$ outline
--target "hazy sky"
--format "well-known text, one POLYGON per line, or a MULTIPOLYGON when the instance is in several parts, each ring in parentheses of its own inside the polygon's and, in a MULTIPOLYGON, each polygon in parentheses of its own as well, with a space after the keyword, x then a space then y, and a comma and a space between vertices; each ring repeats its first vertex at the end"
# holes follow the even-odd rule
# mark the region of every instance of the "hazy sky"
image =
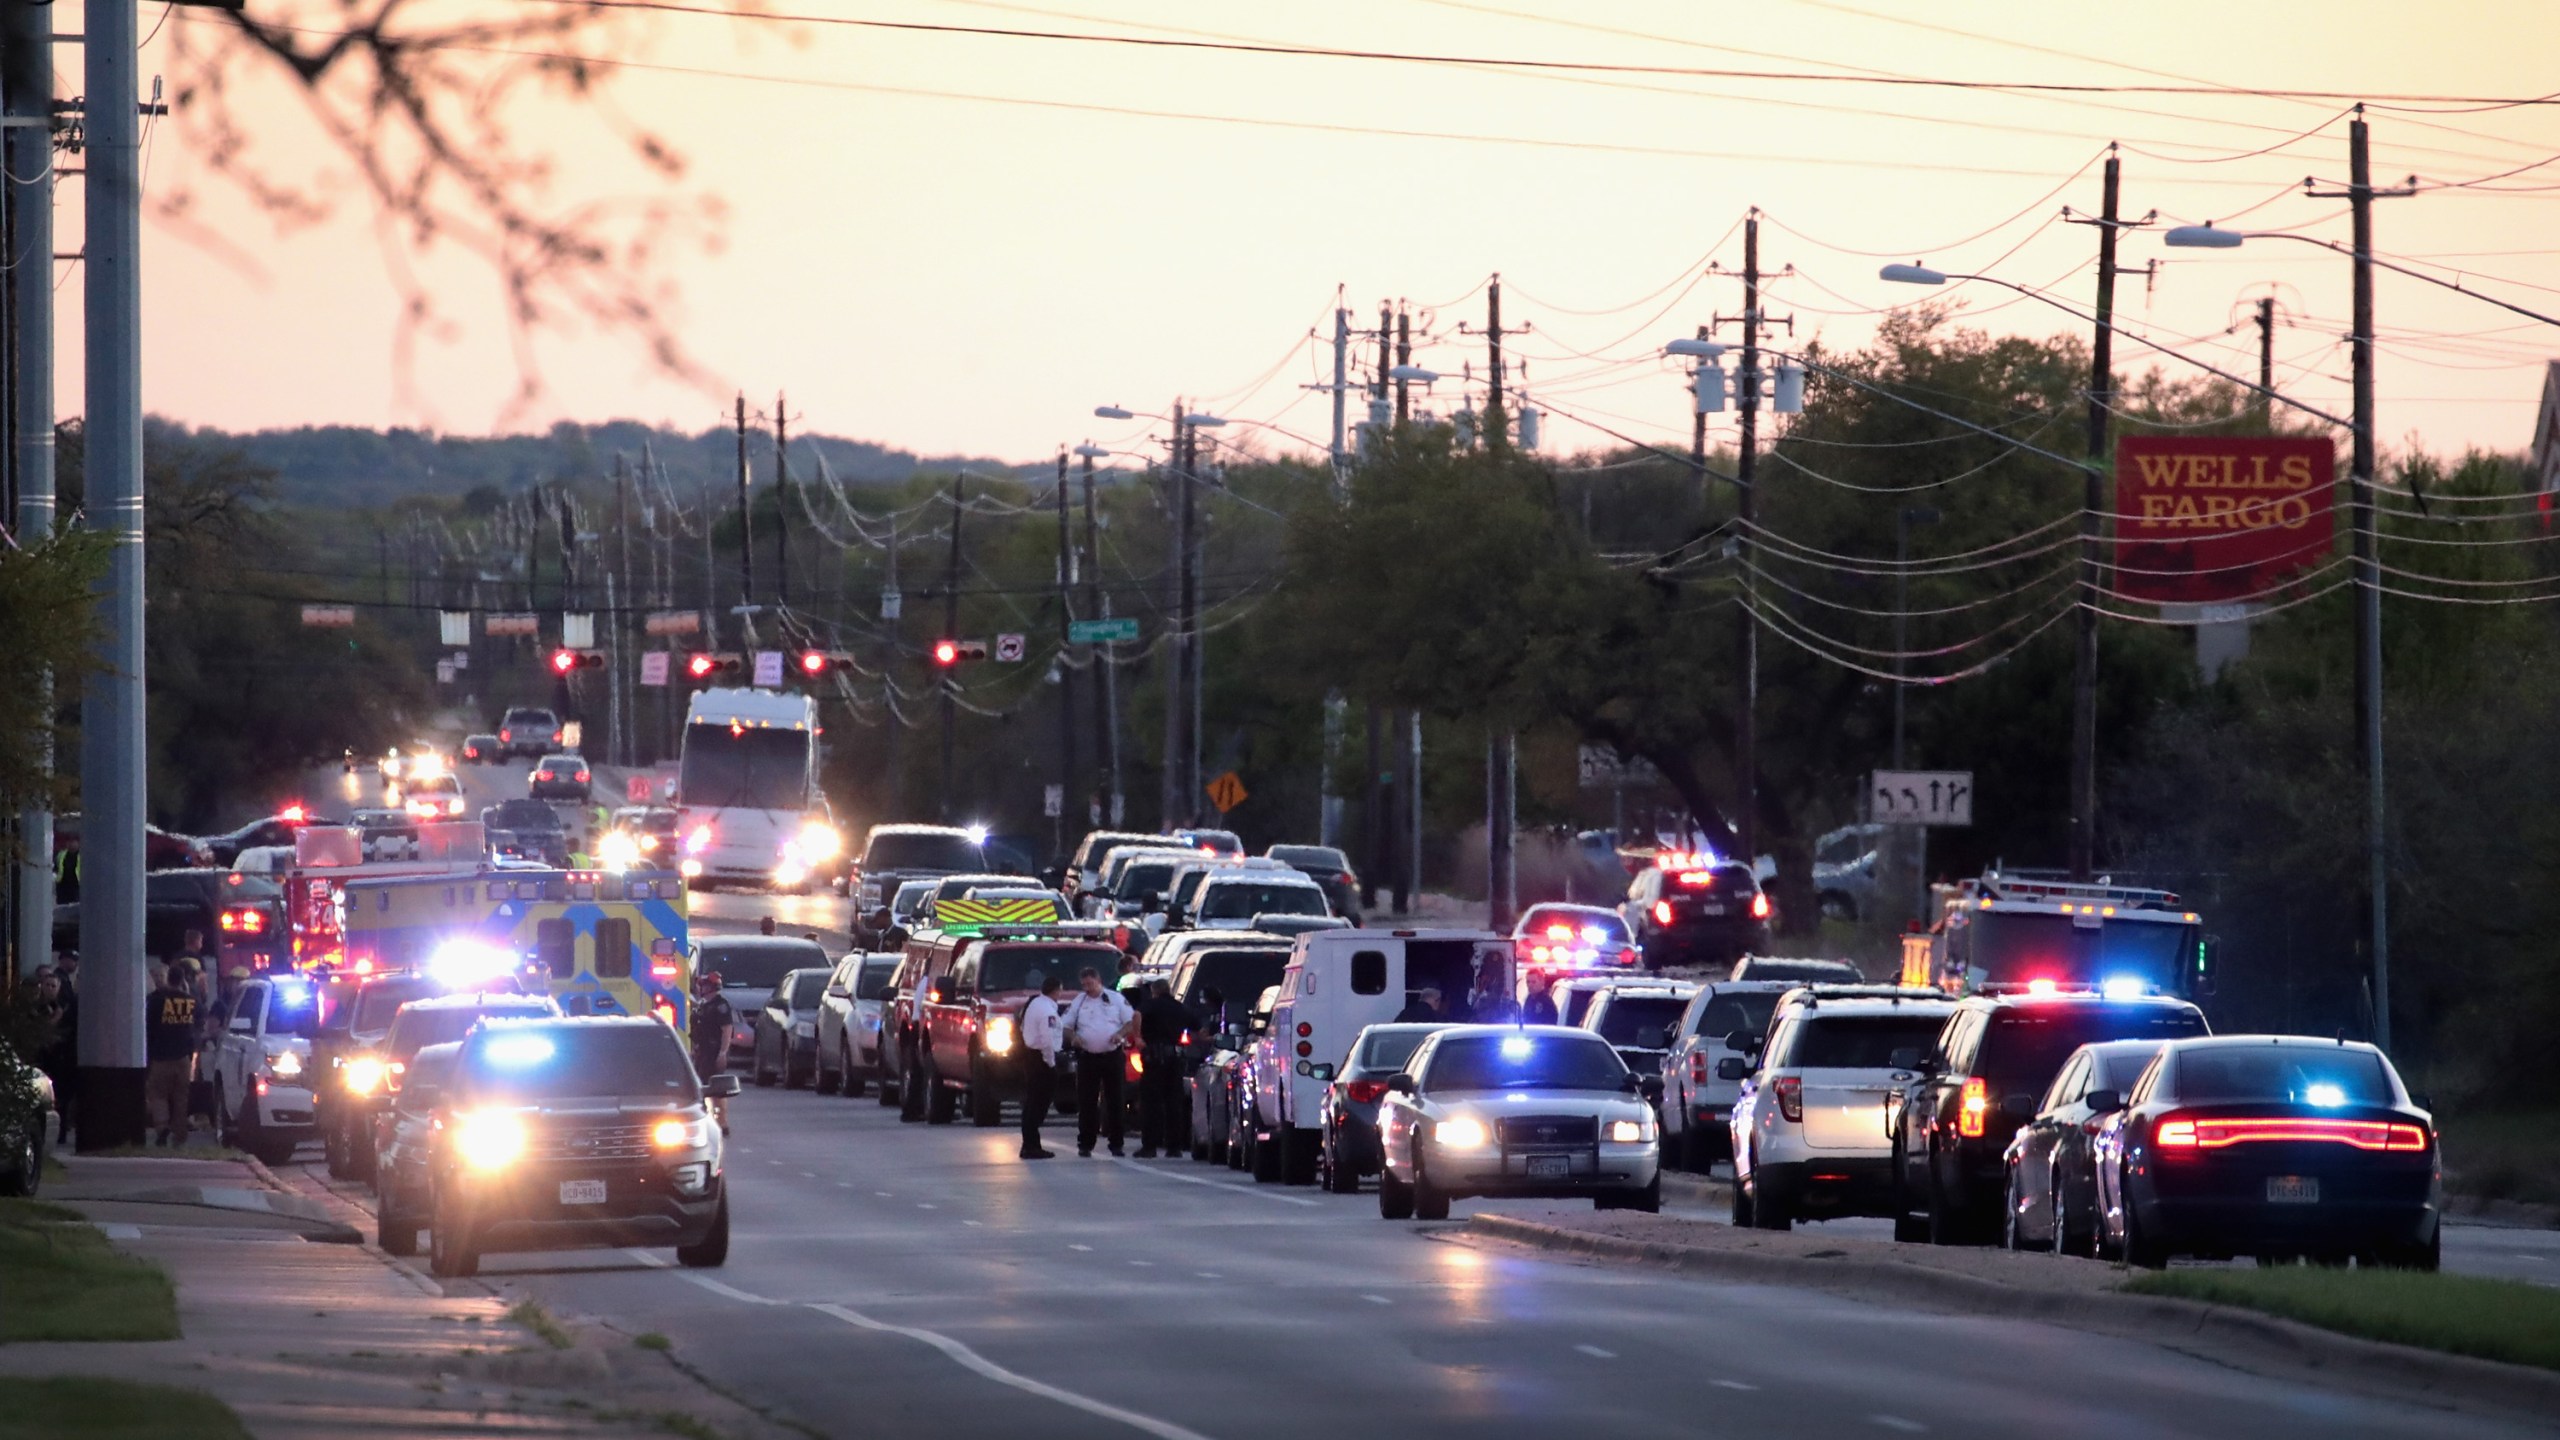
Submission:
MULTIPOLYGON (((2301 179, 2345 176, 2343 103, 2158 93, 2059 96, 1663 75, 1575 75, 1323 57, 1277 57, 665 16, 611 90, 620 109, 666 132, 728 207, 719 251, 675 256, 681 332, 712 372, 763 404, 786 387, 800 426, 926 450, 1034 459, 1085 438, 1132 443, 1144 426, 1091 420, 1097 402, 1160 410, 1178 396, 1320 439, 1336 286, 1361 326, 1397 296, 1417 305, 1432 368, 1483 367, 1481 281, 1498 270, 1529 395, 1550 399, 1549 450, 1607 443, 1565 412, 1667 445, 1686 445, 1687 399, 1659 344, 1740 306, 1739 284, 1702 266, 1739 267, 1744 209, 1762 207, 1770 311, 1835 348, 1863 342, 1878 310, 1928 295, 1875 278, 1887 258, 1984 271, 2088 305, 2094 236, 2059 213, 2097 208, 2102 147, 2123 142, 2125 211, 2346 237, 2341 202, 2302 197, 2301 179)), ((1559 0, 1304 0, 1278 7, 1129 0, 797 0, 774 8, 862 18, 1610 63, 2109 84, 2217 83, 2378 94, 2538 95, 2560 18, 2548 0, 2278 0, 2026 5, 2013 0, 1566 4, 1559 0)), ((455 327, 425 345, 406 394, 391 355, 398 300, 367 208, 352 194, 329 224, 280 236, 164 128, 153 137, 148 186, 200 185, 201 221, 256 256, 258 275, 163 227, 146 229, 146 394, 152 411, 232 429, 328 422, 487 431, 512 393, 515 359, 488 271, 450 252, 423 267, 455 327)), ((2274 287, 2280 385, 2309 402, 2344 410, 2348 261, 2303 244, 2261 240, 2238 252, 2164 251, 2155 233, 2128 236, 2125 263, 2169 262, 2119 289, 2125 323, 2233 368, 2255 369, 2255 333, 2243 309, 2274 287)), ((2388 274, 2380 278, 2380 429, 2386 445, 2522 447, 2556 335, 2478 301, 2388 274)), ((2560 314, 2560 165, 2378 206, 2382 253, 2471 271, 2473 285, 2560 314)), ((630 339, 573 327, 536 344, 547 395, 518 426, 629 417, 702 427, 724 418, 725 401, 659 376, 630 339)), ((2374 112, 2376 180, 2473 181, 2560 153, 2560 115, 2533 107, 2433 113, 2374 112)), ((561 205, 630 193, 637 181, 591 117, 535 104, 515 113, 534 134, 558 134, 561 205)), ((298 100, 274 79, 252 111, 265 152, 304 176, 337 168, 298 100)), ((1978 284, 1950 292, 1987 328, 2036 334, 2087 327, 2037 302, 1978 284)), ((76 270, 63 288, 64 413, 79 411, 76 270)), ((166 32, 145 51, 144 86, 174 65, 166 32)), ((79 237, 77 180, 62 187, 64 250, 79 237)), ((222 23, 182 9, 168 27, 222 23)))

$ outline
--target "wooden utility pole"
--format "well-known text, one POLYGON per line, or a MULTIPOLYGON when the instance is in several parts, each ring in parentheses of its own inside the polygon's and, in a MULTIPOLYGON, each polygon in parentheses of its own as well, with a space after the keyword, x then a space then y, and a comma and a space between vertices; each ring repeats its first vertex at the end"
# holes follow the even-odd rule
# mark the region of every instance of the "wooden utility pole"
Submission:
POLYGON ((2111 147, 2104 168, 2101 215, 2095 220, 2099 239, 2092 369, 2087 417, 2087 467, 2084 473, 2081 585, 2074 668, 2068 859, 2072 880, 2087 881, 2095 875, 2095 841, 2098 631, 2112 401, 2112 326, 2119 231, 2120 160, 2111 147))
POLYGON ((1741 360, 1736 385, 1739 408, 1739 449, 1737 457, 1737 572, 1745 603, 1737 607, 1737 710, 1734 751, 1735 832, 1739 862, 1753 865, 1758 852, 1757 819, 1756 715, 1758 679, 1758 625, 1755 608, 1756 594, 1751 566, 1756 515, 1757 420, 1761 383, 1759 338, 1761 309, 1758 237, 1759 214, 1755 206, 1746 217, 1741 360))
POLYGON ((2271 424, 2272 415, 2273 373, 2274 297, 2268 296, 2258 300, 2256 321, 2259 332, 2259 393, 2256 403, 2263 420, 2271 424))
MULTIPOLYGON (((946 824, 954 817, 956 693, 956 664, 940 673, 941 767, 938 813, 946 824)), ((948 561, 946 570, 944 639, 957 640, 959 624, 959 581, 962 564, 962 528, 965 475, 955 475, 952 488, 948 561)))
POLYGON ((736 397, 735 424, 736 452, 737 510, 740 528, 741 578, 740 604, 745 607, 753 604, 752 561, 753 546, 749 505, 749 472, 747 454, 747 417, 742 391, 736 397))
POLYGON ((1067 665, 1074 614, 1073 595, 1076 573, 1068 500, 1068 455, 1062 446, 1057 459, 1055 495, 1058 541, 1059 644, 1055 663, 1058 681, 1059 804, 1055 827, 1062 856, 1065 816, 1076 795, 1076 751, 1073 670, 1067 665))
POLYGON ((776 607, 788 606, 788 521, 789 487, 787 465, 787 413, 785 395, 778 390, 775 416, 775 460, 777 506, 776 607))

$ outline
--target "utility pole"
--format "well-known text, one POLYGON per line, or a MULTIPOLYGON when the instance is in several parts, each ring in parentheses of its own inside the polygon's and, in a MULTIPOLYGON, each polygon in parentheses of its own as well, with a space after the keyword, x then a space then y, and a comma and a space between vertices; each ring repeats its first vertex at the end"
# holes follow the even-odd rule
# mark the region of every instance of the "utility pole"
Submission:
POLYGON ((2104 169, 2101 215, 2092 221, 2099 233, 2093 357, 2087 418, 2087 456, 2081 529, 2082 544, 2081 591, 2073 681, 2073 722, 2070 778, 2069 865, 2073 880, 2086 882, 2095 876, 2098 628, 2110 451, 2110 420, 2113 397, 2112 350, 2115 280, 2123 271, 2116 262, 2119 232, 2148 222, 2119 220, 2120 160, 2111 145, 2104 169))
POLYGON ((789 487, 787 467, 787 413, 784 393, 778 390, 775 417, 775 444, 777 511, 776 607, 788 606, 788 517, 789 487))
POLYGON ((752 575, 752 536, 749 506, 749 472, 747 456, 747 416, 742 391, 737 396, 735 410, 737 510, 741 533, 740 546, 742 570, 740 600, 741 606, 752 606, 754 602, 752 575))
POLYGON ((2352 351, 2353 427, 2351 473, 2354 558, 2358 582, 2356 625, 2357 730, 2367 789, 2366 839, 2374 1044, 2388 1052, 2392 1042, 2388 936, 2387 801, 2382 703, 2381 588, 2377 549, 2372 208, 2374 198, 2395 198, 2414 193, 2414 186, 2379 191, 2371 183, 2368 127, 2359 104, 2349 129, 2350 181, 2344 192, 2306 192, 2321 198, 2346 198, 2350 204, 2353 253, 2352 351))
MULTIPOLYGON (((1740 369, 1734 381, 1739 413, 1739 444, 1737 457, 1735 541, 1739 579, 1744 603, 1737 608, 1737 692, 1733 750, 1735 810, 1733 825, 1738 860, 1749 865, 1758 853, 1756 721, 1759 670, 1756 589, 1752 567, 1757 509, 1756 474, 1758 426, 1762 379, 1760 337, 1768 321, 1763 313, 1758 238, 1760 213, 1754 206, 1745 217, 1740 369)), ((1703 411, 1696 416, 1697 436, 1693 441, 1693 462, 1704 477, 1703 411)), ((1779 321, 1792 329, 1792 317, 1779 321)))
MULTIPOLYGON (((53 534, 55 511, 53 144, 52 5, 7 0, 0 4, 0 104, 9 122, 0 156, 5 172, 7 229, 11 458, 16 490, 15 540, 24 547, 40 543, 53 534)), ((21 979, 52 957, 54 816, 43 804, 22 809, 18 818, 19 861, 15 868, 18 967, 21 979)), ((38 756, 47 773, 55 760, 48 740, 38 756)), ((50 676, 40 690, 41 709, 50 714, 50 676)))
POLYGON ((1188 487, 1188 430, 1183 406, 1178 400, 1173 407, 1174 428, 1166 500, 1172 523, 1171 592, 1166 609, 1172 618, 1162 667, 1165 677, 1160 806, 1161 828, 1169 830, 1183 824, 1188 808, 1183 804, 1182 731, 1186 705, 1181 691, 1188 674, 1185 658, 1185 617, 1182 606, 1183 578, 1189 553, 1188 508, 1183 501, 1188 487))
MULTIPOLYGON (((1116 684, 1116 642, 1104 641, 1093 655, 1100 681, 1096 689, 1096 726, 1109 799, 1104 816, 1096 817, 1097 823, 1116 827, 1124 823, 1125 801, 1122 780, 1116 684)), ((1110 599, 1100 585, 1099 530, 1095 485, 1095 448, 1089 445, 1083 448, 1083 500, 1088 611, 1099 618, 1111 619, 1110 599)))
MULTIPOLYGON (((93 0, 84 13, 86 71, 84 284, 86 485, 87 522, 112 548, 98 594, 98 669, 85 680, 82 706, 81 1057, 79 1146, 83 1153, 143 1141, 146 1124, 144 1100, 146 711, 144 617, 140 199, 137 0, 93 0)), ((50 279, 50 256, 19 260, 50 279)))
POLYGON ((2270 424, 2272 419, 2273 373, 2274 296, 2266 296, 2258 300, 2256 320, 2259 333, 2259 394, 2255 398, 2262 420, 2270 424))
MULTIPOLYGON (((1691 462, 1702 500, 1708 488, 1707 461, 1707 410, 1703 402, 1693 404, 1693 428, 1691 450, 1691 462)), ((1700 326, 1695 337, 1702 342, 1710 340, 1712 329, 1707 326, 1700 326)), ((1586 505, 1589 492, 1586 488, 1586 505)))
POLYGON ((885 793, 892 814, 902 809, 900 754, 903 725, 898 711, 895 678, 903 647, 903 595, 900 588, 898 514, 894 508, 889 511, 884 593, 899 595, 898 614, 882 616, 886 634, 882 673, 885 731, 883 752, 885 793))
MULTIPOLYGON (((956 667, 946 669, 940 674, 941 764, 939 816, 947 824, 954 814, 956 667)), ((962 528, 965 475, 955 475, 952 486, 949 556, 946 572, 944 638, 957 639, 959 623, 959 580, 962 562, 962 528)))
POLYGON ((1338 304, 1335 314, 1334 346, 1334 369, 1331 397, 1332 402, 1331 461, 1337 491, 1343 486, 1348 460, 1346 445, 1346 412, 1349 336, 1348 310, 1338 304))
MULTIPOLYGON (((1516 833, 1516 732, 1505 725, 1488 734, 1486 774, 1488 857, 1488 929, 1509 931, 1517 914, 1516 833)), ((1509 423, 1504 400, 1505 367, 1502 350, 1501 287, 1498 272, 1488 281, 1488 314, 1489 398, 1483 428, 1488 449, 1498 465, 1509 452, 1509 423)))
POLYGON ((1182 573, 1185 689, 1189 704, 1184 773, 1185 809, 1192 823, 1200 823, 1204 796, 1202 754, 1205 732, 1205 666, 1206 638, 1200 624, 1200 580, 1206 532, 1198 504, 1200 490, 1197 424, 1190 427, 1187 452, 1188 460, 1183 487, 1183 523, 1188 540, 1182 573))
POLYGON ((1055 495, 1058 541, 1059 646, 1055 664, 1058 678, 1059 807, 1055 825, 1057 844, 1063 858, 1063 831, 1067 809, 1076 794, 1076 755, 1073 670, 1066 664, 1074 618, 1073 587, 1077 579, 1069 512, 1068 487, 1068 456, 1063 446, 1057 458, 1055 495))
MULTIPOLYGON (((1396 363, 1399 368, 1409 366, 1411 357, 1410 328, 1410 314, 1400 310, 1396 317, 1396 363)), ((1409 419, 1409 381, 1400 378, 1395 381, 1396 423, 1400 429, 1409 419)))
MULTIPOLYGON (((1392 890, 1394 790, 1390 778, 1392 760, 1386 755, 1389 719, 1384 707, 1374 698, 1365 707, 1365 768, 1363 774, 1362 839, 1368 853, 1362 869, 1368 878, 1362 894, 1363 907, 1373 907, 1382 888, 1392 890)), ((1376 334, 1377 352, 1371 410, 1373 429, 1386 429, 1393 323, 1392 307, 1382 301, 1376 334)))
MULTIPOLYGON (((629 629, 623 607, 634 592, 630 589, 629 486, 628 456, 618 451, 615 458, 616 509, 615 524, 618 546, 616 572, 610 579, 619 581, 618 585, 609 583, 606 612, 609 629, 608 661, 613 690, 613 740, 610 752, 620 764, 628 766, 634 762, 635 750, 630 731, 637 726, 625 724, 626 684, 633 671, 626 669, 629 629)), ((637 720, 638 696, 629 697, 632 719, 637 720)))

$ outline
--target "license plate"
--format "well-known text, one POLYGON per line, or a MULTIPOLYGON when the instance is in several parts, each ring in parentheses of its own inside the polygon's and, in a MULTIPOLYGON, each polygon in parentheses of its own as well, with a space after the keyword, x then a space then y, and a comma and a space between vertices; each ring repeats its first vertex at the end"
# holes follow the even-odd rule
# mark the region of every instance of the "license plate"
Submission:
POLYGON ((2319 1202, 2319 1183, 2317 1177, 2295 1176, 2273 1176, 2266 1180, 2266 1194, 2268 1202, 2279 1204, 2310 1204, 2319 1202))
POLYGON ((590 1205, 606 1203, 607 1198, 607 1187, 605 1181, 598 1179, 562 1181, 559 1186, 559 1203, 566 1205, 590 1205))
POLYGON ((1531 1156, 1526 1159, 1528 1176, 1537 1177, 1560 1177, 1570 1174, 1570 1158, 1563 1156, 1531 1156))
POLYGON ((1727 907, 1722 904, 1702 904, 1695 907, 1695 914, 1707 916, 1724 916, 1727 912, 1727 907))

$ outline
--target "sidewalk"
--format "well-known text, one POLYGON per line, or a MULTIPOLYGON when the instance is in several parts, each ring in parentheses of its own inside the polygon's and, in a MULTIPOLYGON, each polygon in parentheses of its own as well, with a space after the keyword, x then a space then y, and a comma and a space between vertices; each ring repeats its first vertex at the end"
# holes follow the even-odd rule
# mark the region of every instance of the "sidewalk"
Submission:
POLYGON ((363 1243, 336 1201, 294 1193, 255 1164, 222 1160, 65 1158, 69 1176, 47 1186, 43 1198, 87 1215, 121 1249, 159 1263, 175 1281, 183 1339, 152 1343, 35 1343, 0 1346, 0 1376, 29 1377, 81 1375, 203 1389, 230 1405, 259 1440, 388 1440, 459 1435, 614 1437, 682 1435, 764 1440, 786 1433, 693 1380, 661 1353, 637 1348, 629 1335, 561 1316, 566 1348, 507 1319, 502 1304, 471 1281, 443 1287, 363 1243))

